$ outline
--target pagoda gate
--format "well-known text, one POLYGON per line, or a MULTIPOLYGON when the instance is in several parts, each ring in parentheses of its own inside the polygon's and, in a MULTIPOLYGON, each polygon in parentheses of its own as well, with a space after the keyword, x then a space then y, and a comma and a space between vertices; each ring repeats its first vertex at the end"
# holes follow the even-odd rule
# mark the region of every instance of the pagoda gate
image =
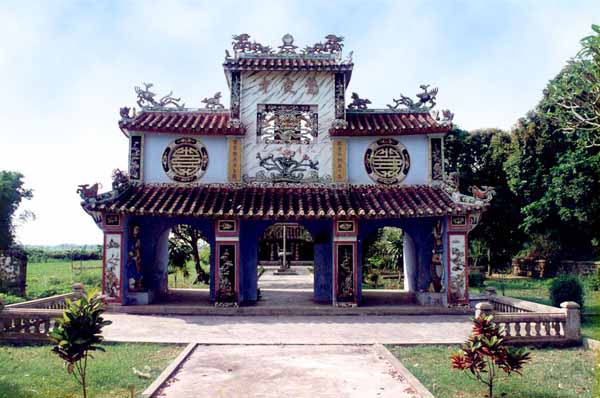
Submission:
POLYGON ((113 302, 125 305, 146 304, 167 293, 168 236, 173 225, 186 224, 198 229, 210 246, 210 300, 217 305, 253 304, 257 301, 257 266, 268 258, 259 258, 260 241, 268 227, 284 223, 298 224, 310 234, 314 280, 314 301, 341 306, 359 305, 361 301, 363 243, 370 234, 384 226, 400 227, 404 232, 404 260, 405 286, 422 304, 446 306, 468 304, 468 233, 477 223, 493 192, 474 188, 470 197, 459 193, 457 180, 444 172, 444 136, 451 128, 453 113, 434 110, 438 90, 423 84, 415 99, 402 95, 384 109, 369 109, 370 101, 346 90, 353 72, 352 54, 342 55, 343 37, 328 35, 324 41, 300 50, 289 33, 275 49, 250 40, 249 34, 234 35, 232 50, 227 50, 223 66, 228 87, 229 110, 221 104, 221 92, 201 100, 202 109, 187 108, 171 95, 156 96, 150 83, 135 88, 138 108, 121 107, 119 126, 129 141, 129 172, 114 171, 112 191, 98 194, 98 185, 79 187, 83 207, 104 233, 103 294, 113 302))

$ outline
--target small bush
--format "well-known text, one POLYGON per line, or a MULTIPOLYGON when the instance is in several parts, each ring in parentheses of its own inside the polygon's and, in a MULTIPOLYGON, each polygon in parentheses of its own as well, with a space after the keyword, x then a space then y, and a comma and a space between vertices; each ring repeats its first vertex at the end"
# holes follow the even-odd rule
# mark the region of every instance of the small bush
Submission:
POLYGON ((565 275, 555 278, 552 282, 549 289, 550 298, 552 305, 558 307, 562 302, 569 301, 577 302, 582 308, 584 303, 584 288, 582 283, 577 276, 565 275))
POLYGON ((598 268, 595 273, 591 276, 590 285, 591 290, 596 291, 600 290, 600 268, 598 268))
POLYGON ((476 288, 480 288, 484 286, 485 277, 484 274, 480 273, 471 273, 473 274, 469 274, 469 287, 476 288))

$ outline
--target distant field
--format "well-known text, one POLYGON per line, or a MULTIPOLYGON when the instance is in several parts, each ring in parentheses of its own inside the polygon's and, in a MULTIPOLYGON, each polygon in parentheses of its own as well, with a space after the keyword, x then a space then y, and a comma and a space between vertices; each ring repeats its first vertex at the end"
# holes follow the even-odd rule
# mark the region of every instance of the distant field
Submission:
MULTIPOLYGON (((86 289, 101 289, 101 268, 72 273, 70 261, 51 261, 43 263, 29 263, 27 269, 27 294, 26 298, 19 297, 0 294, 6 304, 56 295, 71 292, 73 283, 83 283, 86 289)), ((102 265, 101 260, 82 261, 82 264, 86 267, 93 266, 97 267, 102 265)), ((76 266, 81 264, 77 261, 76 266)))

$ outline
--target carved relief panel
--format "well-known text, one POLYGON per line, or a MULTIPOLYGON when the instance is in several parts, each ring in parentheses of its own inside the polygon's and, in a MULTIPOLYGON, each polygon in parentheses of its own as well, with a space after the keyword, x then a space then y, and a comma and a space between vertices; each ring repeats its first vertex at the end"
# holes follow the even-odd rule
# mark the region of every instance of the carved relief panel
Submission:
POLYGON ((109 300, 120 301, 122 296, 121 292, 122 260, 122 233, 106 233, 104 239, 103 281, 103 293, 109 300))
POLYGON ((300 182, 305 183, 330 181, 332 170, 331 166, 332 152, 329 130, 335 117, 334 74, 325 72, 291 71, 243 72, 241 80, 241 113, 242 123, 246 128, 246 137, 243 142, 243 148, 241 172, 243 181, 289 182, 300 182))

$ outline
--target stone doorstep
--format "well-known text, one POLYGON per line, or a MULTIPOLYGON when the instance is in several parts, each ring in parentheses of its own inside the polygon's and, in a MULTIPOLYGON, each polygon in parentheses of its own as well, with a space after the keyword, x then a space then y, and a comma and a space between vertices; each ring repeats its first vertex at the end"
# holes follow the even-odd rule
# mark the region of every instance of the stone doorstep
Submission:
MULTIPOLYGON (((433 394, 405 367, 402 364, 394 355, 381 344, 350 344, 357 346, 363 345, 372 347, 380 360, 387 361, 389 365, 395 368, 417 392, 421 398, 435 398, 433 394)), ((142 397, 147 398, 152 398, 169 380, 179 369, 187 359, 198 346, 204 344, 198 343, 189 343, 186 347, 175 359, 172 363, 171 362, 152 383, 151 385, 142 392, 142 397)), ((273 344, 205 344, 210 346, 221 345, 225 346, 230 345, 275 345, 273 344)), ((339 344, 307 344, 310 345, 341 345, 339 344)), ((291 344, 296 346, 305 344, 291 344)))

